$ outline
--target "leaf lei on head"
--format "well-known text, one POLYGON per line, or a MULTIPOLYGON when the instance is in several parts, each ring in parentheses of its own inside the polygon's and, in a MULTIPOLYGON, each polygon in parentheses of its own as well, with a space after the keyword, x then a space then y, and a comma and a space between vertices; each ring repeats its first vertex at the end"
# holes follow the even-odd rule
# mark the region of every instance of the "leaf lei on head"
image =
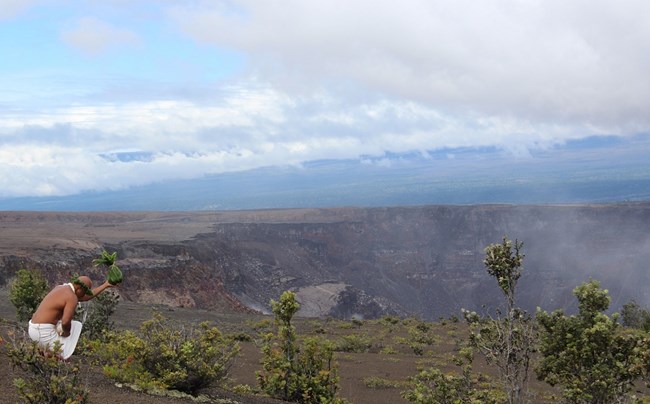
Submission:
POLYGON ((73 284, 79 285, 87 296, 93 296, 93 293, 91 289, 83 282, 79 279, 79 275, 75 274, 70 280, 73 284))

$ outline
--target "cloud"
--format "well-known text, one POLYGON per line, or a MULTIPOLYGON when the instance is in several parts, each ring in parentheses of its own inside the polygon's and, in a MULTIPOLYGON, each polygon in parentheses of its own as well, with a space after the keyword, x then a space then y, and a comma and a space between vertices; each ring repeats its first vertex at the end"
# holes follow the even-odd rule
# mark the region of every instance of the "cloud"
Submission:
POLYGON ((110 48, 120 46, 136 46, 140 44, 140 39, 135 33, 129 30, 117 27, 93 17, 85 17, 76 22, 75 27, 67 30, 62 33, 62 38, 67 44, 84 52, 92 55, 104 52, 110 48))
MULTIPOLYGON (((0 172, 5 195, 58 195, 93 188, 103 181, 123 187, 176 178, 193 178, 207 174, 327 159, 380 158, 390 153, 426 152, 488 147, 522 160, 535 159, 539 151, 555 151, 554 146, 599 134, 628 138, 639 133, 650 133, 650 75, 650 26, 644 21, 650 6, 646 1, 607 2, 602 0, 569 2, 498 0, 477 2, 466 0, 448 1, 408 0, 398 3, 382 0, 182 1, 64 2, 55 14, 46 8, 25 14, 25 22, 41 46, 39 55, 17 25, 7 25, 14 49, 21 50, 0 75, 4 93, 0 95, 0 172), (52 32, 66 26, 57 42, 52 32), (108 57, 84 58, 109 51, 108 57), (52 14, 46 25, 38 18, 52 14), (82 51, 71 53, 66 45, 82 51)), ((18 2, 5 2, 4 15, 18 16, 18 2)))
POLYGON ((438 109, 455 113, 469 112, 485 116, 513 117, 534 122, 586 123, 604 126, 617 126, 622 132, 650 128, 650 118, 643 111, 650 109, 650 77, 645 73, 650 67, 650 30, 644 16, 650 14, 650 3, 639 1, 616 3, 604 1, 547 2, 496 1, 476 2, 468 0, 453 1, 406 0, 398 5, 390 1, 310 1, 290 0, 281 3, 241 0, 212 6, 206 1, 203 8, 175 8, 169 13, 182 30, 198 41, 243 50, 250 55, 251 67, 260 78, 271 81, 287 92, 311 91, 316 84, 327 88, 332 82, 349 83, 389 98, 410 100, 438 109))
POLYGON ((13 18, 31 7, 35 4, 40 3, 36 0, 0 0, 0 21, 7 19, 13 18))

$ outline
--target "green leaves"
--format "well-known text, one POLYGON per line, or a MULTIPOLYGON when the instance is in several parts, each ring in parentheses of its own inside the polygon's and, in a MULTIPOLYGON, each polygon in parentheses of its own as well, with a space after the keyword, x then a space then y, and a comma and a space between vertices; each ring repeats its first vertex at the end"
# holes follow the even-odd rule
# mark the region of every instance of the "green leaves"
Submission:
POLYGON ((109 267, 108 278, 107 277, 108 281, 111 285, 116 285, 122 282, 123 280, 123 275, 121 271, 117 266, 113 264, 109 267))
POLYGON ((216 327, 212 327, 207 323, 189 327, 174 323, 156 312, 153 318, 142 323, 139 335, 129 331, 113 334, 100 353, 108 363, 103 367, 108 376, 120 381, 137 384, 143 388, 152 387, 174 389, 194 395, 200 389, 223 380, 227 377, 231 363, 239 351, 239 344, 222 335, 216 327))
POLYGON ((17 319, 22 322, 29 320, 48 291, 48 286, 47 282, 41 273, 33 270, 21 269, 16 273, 16 277, 11 284, 9 299, 16 308, 17 312, 17 319))
POLYGON ((316 338, 306 338, 300 346, 296 341, 297 336, 294 328, 291 324, 291 319, 300 307, 293 292, 285 291, 278 301, 272 300, 271 305, 276 319, 277 333, 270 333, 265 336, 265 342, 262 347, 263 359, 263 371, 257 372, 257 379, 262 390, 272 397, 294 402, 311 403, 336 403, 341 401, 336 397, 338 385, 337 367, 333 360, 333 343, 316 338))
POLYGON ((517 281, 521 276, 523 260, 525 256, 519 253, 523 243, 516 240, 514 243, 506 237, 504 237, 501 244, 492 244, 485 248, 486 258, 483 260, 489 274, 497 279, 498 285, 507 296, 513 295, 515 286, 517 281))
POLYGON ((600 289, 600 284, 593 280, 574 288, 574 294, 579 302, 579 314, 575 316, 566 316, 560 309, 549 314, 540 310, 536 316, 541 327, 540 350, 542 357, 537 368, 538 378, 552 384, 562 386, 565 398, 571 402, 587 402, 601 403, 616 402, 628 392, 634 382, 644 373, 642 364, 645 359, 639 352, 647 352, 639 349, 642 339, 638 334, 623 333, 614 316, 610 317, 603 313, 609 306, 609 297, 607 291, 600 289))
POLYGON ((117 252, 109 253, 105 250, 104 250, 99 258, 93 260, 93 264, 96 266, 104 265, 108 267, 109 271, 107 277, 108 282, 112 285, 117 285, 123 281, 123 275, 119 267, 115 263, 117 256, 117 252))
POLYGON ((93 264, 96 266, 103 265, 110 266, 114 264, 117 257, 117 252, 114 252, 111 254, 104 250, 101 255, 101 257, 94 260, 93 259, 93 264))

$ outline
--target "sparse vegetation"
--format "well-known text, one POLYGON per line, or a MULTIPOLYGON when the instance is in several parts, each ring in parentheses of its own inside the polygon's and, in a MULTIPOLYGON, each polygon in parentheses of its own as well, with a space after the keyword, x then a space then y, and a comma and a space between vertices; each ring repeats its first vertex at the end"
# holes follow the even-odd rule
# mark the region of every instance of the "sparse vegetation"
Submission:
MULTIPOLYGON (((262 388, 256 373, 261 369, 269 377, 267 387, 276 392, 292 391, 296 402, 334 402, 348 394, 353 402, 397 402, 401 389, 413 402, 508 402, 496 362, 485 368, 480 357, 480 343, 500 341, 497 337, 511 324, 516 339, 518 322, 523 314, 529 327, 534 325, 533 319, 517 308, 514 293, 511 306, 509 292, 514 292, 521 266, 514 265, 513 283, 508 281, 508 272, 493 271, 491 280, 496 280, 506 299, 505 309, 488 309, 496 318, 469 312, 470 324, 458 323, 458 317, 440 318, 437 324, 411 317, 386 316, 375 320, 295 319, 284 322, 276 313, 276 322, 258 315, 219 313, 211 320, 223 318, 229 333, 219 335, 226 345, 240 341, 246 358, 234 358, 238 374, 231 385, 223 375, 215 383, 233 393, 251 396, 251 402, 269 400, 259 394, 273 395, 262 388), (483 339, 474 345, 476 362, 465 344, 471 333, 471 338, 483 339), (407 381, 403 372, 413 372, 416 364, 419 373, 407 381), (294 333, 292 338, 283 330, 282 326, 294 333), (369 397, 367 401, 359 400, 360 394, 369 397), (341 362, 341 368, 336 366, 335 359, 341 362)), ((535 367, 547 385, 533 384, 534 392, 527 397, 536 402, 589 402, 616 401, 649 402, 642 381, 650 382, 650 338, 646 324, 649 312, 633 301, 622 307, 621 318, 592 310, 594 316, 570 315, 540 312, 540 324, 546 320, 547 328, 541 327, 549 349, 538 357, 543 361, 535 367), (598 376, 598 381, 573 380, 569 377, 591 374, 598 376), (567 345, 561 346, 562 339, 550 334, 561 331, 567 345), (599 383, 605 393, 594 391, 599 383), (581 322, 583 318, 590 317, 593 323, 581 322), (550 369, 546 375, 542 374, 543 365, 550 369)), ((140 324, 142 308, 129 306, 126 316, 116 321, 121 330, 130 329, 135 331, 115 331, 109 314, 98 317, 96 327, 92 325, 90 311, 84 327, 84 338, 94 338, 92 349, 79 351, 61 371, 63 383, 55 384, 52 378, 37 391, 52 389, 60 392, 73 387, 87 389, 72 397, 73 389, 66 393, 71 402, 93 399, 96 385, 85 380, 99 362, 105 365, 106 373, 120 381, 122 386, 135 385, 145 389, 172 388, 172 382, 185 377, 180 369, 204 359, 206 350, 197 346, 202 327, 183 327, 181 322, 163 321, 160 339, 146 339, 148 331, 138 331, 134 321, 140 324), (147 369, 138 355, 150 350, 148 365, 157 369, 170 368, 157 375, 147 369), (181 331, 172 348, 160 341, 177 331, 181 331), (144 348, 146 344, 158 346, 159 350, 144 348), (176 346, 185 347, 176 352, 176 346)), ((0 373, 13 380, 20 371, 20 399, 37 393, 19 366, 15 373, 4 360, 0 373)), ((170 307, 165 309, 170 317, 182 320, 191 312, 192 319, 215 315, 216 310, 195 315, 190 310, 170 307)), ((510 254, 503 254, 503 261, 517 264, 518 242, 513 241, 510 254)), ((0 353, 6 353, 13 345, 5 334, 0 334, 0 353)), ((582 290, 581 297, 593 295, 592 309, 600 304, 599 292, 582 290)), ((102 379, 102 388, 114 392, 118 388, 102 379)), ((0 318, 0 332, 6 332, 8 321, 0 318)), ((100 297, 107 297, 106 292, 88 304, 102 303, 100 297)), ((294 312, 290 303, 283 315, 294 312)), ((155 402, 155 398, 146 397, 143 402, 155 402)), ((103 376, 96 372, 95 381, 103 376)), ((494 352, 504 349, 499 344, 494 352)), ((504 243, 493 245, 503 249, 504 243)), ((13 397, 6 402, 19 401, 13 397)), ((197 373, 203 369, 187 371, 197 373)))

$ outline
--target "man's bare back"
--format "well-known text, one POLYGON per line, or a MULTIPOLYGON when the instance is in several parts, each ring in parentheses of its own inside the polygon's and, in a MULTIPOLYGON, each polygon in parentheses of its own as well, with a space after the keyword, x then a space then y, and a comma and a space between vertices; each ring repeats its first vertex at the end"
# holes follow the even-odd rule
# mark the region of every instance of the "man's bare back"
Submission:
POLYGON ((76 307, 79 300, 76 294, 68 284, 57 286, 47 294, 33 315, 32 320, 33 323, 47 323, 56 325, 60 320, 63 330, 63 336, 69 335, 70 325, 75 312, 76 307))

